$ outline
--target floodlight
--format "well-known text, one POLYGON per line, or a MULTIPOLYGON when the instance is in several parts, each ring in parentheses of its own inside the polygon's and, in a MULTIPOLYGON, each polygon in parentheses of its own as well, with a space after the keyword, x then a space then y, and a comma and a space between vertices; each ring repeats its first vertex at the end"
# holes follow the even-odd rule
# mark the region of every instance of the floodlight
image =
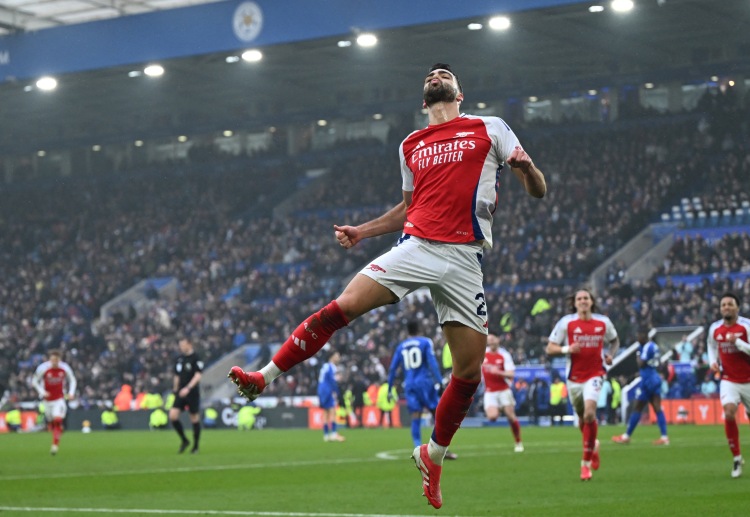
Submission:
POLYGON ((511 22, 509 18, 505 16, 497 16, 489 19, 489 25, 491 29, 496 30, 506 30, 511 27, 511 22))
POLYGON ((362 33, 357 38, 357 44, 363 47, 371 47, 376 45, 378 40, 374 34, 368 33, 362 33))
POLYGON ((153 77, 158 77, 163 75, 165 70, 161 65, 155 64, 153 65, 149 65, 145 67, 143 71, 146 76, 153 77))
POLYGON ((54 90, 57 86, 57 81, 54 77, 46 76, 36 80, 36 87, 43 91, 49 91, 54 90))
POLYGON ((634 2, 631 0, 612 0, 610 5, 613 10, 617 12, 621 12, 622 13, 631 11, 634 7, 634 2))
POLYGON ((241 56, 244 61, 249 62, 258 62, 262 60, 263 56, 262 52, 256 49, 251 49, 243 52, 241 56))

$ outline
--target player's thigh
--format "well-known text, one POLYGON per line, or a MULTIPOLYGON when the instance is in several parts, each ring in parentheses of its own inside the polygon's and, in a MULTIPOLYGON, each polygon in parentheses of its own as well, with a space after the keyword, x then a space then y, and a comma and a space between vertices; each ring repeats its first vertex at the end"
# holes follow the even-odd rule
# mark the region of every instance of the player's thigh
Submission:
POLYGON ((318 391, 319 403, 319 407, 323 409, 331 409, 335 407, 335 399, 332 392, 328 391, 318 391))
POLYGON ((455 246, 442 245, 434 249, 434 253, 440 254, 445 264, 446 268, 439 282, 430 288, 439 323, 458 322, 485 336, 488 332, 487 316, 488 312, 485 298, 481 265, 481 259, 482 249, 476 246, 466 245, 455 246))
POLYGON ((196 389, 195 391, 190 393, 186 398, 186 404, 185 406, 192 420, 195 415, 199 415, 200 411, 200 397, 199 393, 196 389))
POLYGON ((580 415, 584 413, 584 383, 579 383, 568 381, 567 385, 568 389, 569 396, 571 404, 576 412, 580 415))
POLYGON ((499 416, 499 412, 501 405, 499 398, 499 392, 485 392, 483 398, 483 407, 484 407, 486 416, 491 419, 495 419, 499 416))
POLYGON ((423 240, 412 237, 401 241, 387 252, 373 260, 355 276, 337 300, 343 312, 352 319, 383 305, 394 303, 413 291, 436 282, 443 267, 435 263, 435 257, 431 255, 423 240))
POLYGON ((486 349, 487 335, 459 322, 449 321, 443 324, 443 332, 449 345, 453 362, 452 375, 461 379, 475 381, 481 381, 481 365, 484 359, 486 349))
POLYGON ((725 380, 721 380, 720 385, 720 398, 722 406, 729 404, 733 404, 739 406, 742 402, 750 411, 750 383, 741 384, 725 380))
POLYGON ((498 392, 498 399, 500 407, 505 408, 510 407, 515 409, 516 401, 513 394, 512 389, 506 389, 498 392))
POLYGON ((602 377, 594 377, 587 380, 583 383, 583 392, 582 394, 584 401, 592 401, 595 405, 598 401, 599 397, 602 387, 603 383, 602 377))
POLYGON ((421 412, 422 408, 425 407, 422 403, 418 393, 415 391, 405 392, 406 404, 408 409, 410 413, 416 413, 421 412))

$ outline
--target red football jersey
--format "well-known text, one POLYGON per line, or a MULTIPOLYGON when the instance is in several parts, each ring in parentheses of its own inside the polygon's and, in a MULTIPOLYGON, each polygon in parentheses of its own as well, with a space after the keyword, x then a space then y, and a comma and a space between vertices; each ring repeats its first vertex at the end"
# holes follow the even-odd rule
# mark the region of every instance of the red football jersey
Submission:
POLYGON ((715 322, 709 327, 707 341, 710 358, 714 362, 717 349, 722 371, 722 379, 737 383, 750 383, 750 355, 743 352, 727 340, 730 334, 747 342, 750 331, 750 319, 740 317, 734 325, 727 327, 722 319, 715 322))
POLYGON ((498 202, 499 175, 508 157, 519 143, 517 137, 501 118, 462 115, 446 123, 433 125, 412 133, 403 141, 399 149, 403 190, 413 192, 404 227, 404 233, 431 240, 453 243, 466 243, 483 240, 486 247, 492 246, 491 222, 498 202))
POLYGON ((75 394, 76 385, 76 381, 71 368, 67 363, 60 361, 58 367, 52 367, 51 363, 48 361, 39 365, 34 374, 33 383, 35 388, 41 393, 43 389, 47 394, 45 400, 52 401, 61 399, 65 396, 67 383, 67 393, 71 395, 75 394))
POLYGON ((501 371, 515 371, 515 365, 511 355, 505 348, 500 348, 495 352, 487 350, 482 367, 482 372, 484 379, 486 392, 493 392, 502 391, 510 388, 506 377, 492 372, 490 366, 494 366, 501 371))
POLYGON ((567 367, 568 373, 567 378, 573 382, 582 383, 594 377, 601 376, 606 373, 603 357, 604 343, 608 343, 617 337, 616 331, 610 319, 602 314, 592 314, 591 320, 581 320, 577 314, 571 314, 564 317, 557 323, 550 336, 549 341, 563 346, 567 345, 580 344, 581 350, 577 353, 571 354, 567 357, 568 361, 567 367))

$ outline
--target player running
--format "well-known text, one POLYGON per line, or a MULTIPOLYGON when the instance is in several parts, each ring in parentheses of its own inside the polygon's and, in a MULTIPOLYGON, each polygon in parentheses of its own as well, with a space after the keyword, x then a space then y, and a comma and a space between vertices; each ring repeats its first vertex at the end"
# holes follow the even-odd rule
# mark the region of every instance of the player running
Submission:
POLYGON ((737 422, 737 411, 740 403, 744 404, 746 409, 750 411, 750 325, 750 319, 739 315, 740 299, 735 293, 724 293, 720 300, 720 311, 722 318, 711 325, 708 332, 707 341, 710 368, 715 372, 721 372, 720 391, 720 398, 725 418, 725 433, 733 459, 732 478, 741 477, 744 461, 741 452, 737 422))
POLYGON ((49 452, 55 456, 59 449, 60 438, 64 430, 64 420, 67 414, 67 405, 66 400, 74 399, 77 385, 76 379, 70 366, 65 362, 61 360, 62 354, 60 350, 55 349, 48 351, 48 360, 38 366, 32 378, 32 384, 44 401, 45 407, 45 415, 48 429, 52 434, 52 444, 49 452))
POLYGON ((626 432, 612 437, 613 443, 628 444, 634 431, 640 420, 643 409, 650 403, 655 413, 660 431, 661 437, 653 442, 654 445, 664 446, 669 445, 669 439, 667 433, 667 424, 665 415, 661 407, 661 393, 662 379, 658 371, 660 365, 659 348, 655 342, 649 340, 647 330, 641 329, 637 334, 637 340, 639 344, 637 359, 640 369, 640 386, 637 393, 633 411, 628 422, 626 432))
POLYGON ((514 452, 524 452, 524 447, 521 440, 521 433, 520 424, 515 412, 515 406, 516 402, 509 384, 515 376, 515 364, 510 354, 505 348, 500 346, 500 340, 498 336, 490 334, 487 341, 488 347, 482 367, 482 371, 485 385, 484 402, 485 415, 491 421, 497 420, 502 409, 509 423, 515 441, 514 452))
POLYGON ((593 295, 588 289, 580 289, 570 299, 573 314, 566 315, 557 322, 550 336, 546 351, 551 356, 566 355, 567 383, 571 401, 579 420, 579 428, 583 435, 583 453, 580 478, 583 482, 592 479, 592 470, 598 470, 600 465, 599 444, 597 437, 598 426, 596 416, 596 408, 605 373, 604 364, 610 365, 619 348, 619 338, 611 320, 606 316, 596 313, 596 303, 593 295), (604 350, 605 343, 609 346, 609 351, 604 350))

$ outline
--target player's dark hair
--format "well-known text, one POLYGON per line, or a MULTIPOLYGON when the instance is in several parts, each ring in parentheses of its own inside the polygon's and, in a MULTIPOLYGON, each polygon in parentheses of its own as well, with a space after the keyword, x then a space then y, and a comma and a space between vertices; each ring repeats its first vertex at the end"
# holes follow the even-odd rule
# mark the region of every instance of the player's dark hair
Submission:
POLYGON ((448 71, 452 73, 456 79, 458 87, 459 93, 463 93, 461 82, 458 76, 451 68, 449 64, 443 63, 436 63, 430 68, 429 72, 439 69, 443 69, 448 71))
POLYGON ((409 335, 416 335, 419 331, 419 325, 417 321, 411 320, 409 322, 408 320, 406 327, 407 327, 407 331, 409 335))
POLYGON ((60 349, 52 349, 48 350, 48 355, 49 357, 53 356, 62 357, 62 353, 60 349))
POLYGON ((741 305, 740 299, 738 295, 732 292, 726 292, 721 295, 720 300, 727 297, 732 298, 734 299, 738 307, 741 305))
POLYGON ((592 301, 591 312, 596 313, 598 309, 596 302, 596 298, 591 290, 587 288, 580 288, 575 290, 572 294, 567 297, 567 301, 571 310, 571 314, 577 312, 575 305, 575 298, 577 293, 583 291, 588 293, 592 301))

